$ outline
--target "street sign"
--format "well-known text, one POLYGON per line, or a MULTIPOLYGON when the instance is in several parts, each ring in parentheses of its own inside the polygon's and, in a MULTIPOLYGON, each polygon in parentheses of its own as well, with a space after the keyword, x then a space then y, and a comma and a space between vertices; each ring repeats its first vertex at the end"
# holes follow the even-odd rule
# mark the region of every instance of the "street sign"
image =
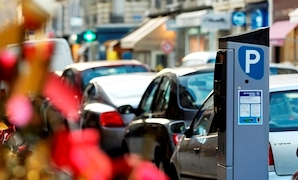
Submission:
POLYGON ((166 54, 167 54, 171 53, 174 49, 174 45, 169 41, 166 40, 162 41, 160 45, 160 49, 166 54))

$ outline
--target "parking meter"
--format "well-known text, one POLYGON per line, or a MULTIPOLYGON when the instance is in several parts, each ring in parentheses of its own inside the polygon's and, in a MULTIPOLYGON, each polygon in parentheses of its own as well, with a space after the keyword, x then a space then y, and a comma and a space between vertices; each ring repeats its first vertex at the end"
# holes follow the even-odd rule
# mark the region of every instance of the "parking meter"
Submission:
POLYGON ((215 120, 218 127, 218 180, 231 180, 229 179, 242 180, 263 180, 268 179, 268 157, 269 135, 269 40, 269 28, 264 28, 239 34, 219 38, 219 49, 217 53, 214 77, 214 104, 215 120))

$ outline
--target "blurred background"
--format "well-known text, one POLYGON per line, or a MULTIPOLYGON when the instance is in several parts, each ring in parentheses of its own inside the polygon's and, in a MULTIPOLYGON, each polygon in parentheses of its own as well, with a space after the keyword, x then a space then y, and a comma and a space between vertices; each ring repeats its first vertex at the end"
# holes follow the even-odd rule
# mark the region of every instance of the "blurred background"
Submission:
MULTIPOLYGON (((218 46, 218 38, 224 36, 231 34, 244 32, 250 30, 270 26, 270 47, 271 62, 286 63, 297 65, 298 59, 297 52, 298 48, 296 44, 297 38, 298 10, 294 11, 298 6, 298 1, 294 0, 184 0, 56 0, 52 0, 52 17, 44 27, 44 32, 51 37, 61 37, 67 39, 72 49, 75 62, 80 60, 79 55, 85 54, 88 59, 108 60, 121 59, 136 59, 147 64, 153 69, 159 69, 165 67, 173 67, 186 55, 192 52, 199 51, 216 51, 218 46), (86 41, 86 37, 92 38, 86 41)), ((7 2, 2 0, 1 5, 5 4, 4 11, 1 11, 1 18, 9 16, 20 16, 20 8, 16 8, 19 0, 14 0, 7 2)), ((29 32, 30 37, 34 38, 34 32, 29 32)))

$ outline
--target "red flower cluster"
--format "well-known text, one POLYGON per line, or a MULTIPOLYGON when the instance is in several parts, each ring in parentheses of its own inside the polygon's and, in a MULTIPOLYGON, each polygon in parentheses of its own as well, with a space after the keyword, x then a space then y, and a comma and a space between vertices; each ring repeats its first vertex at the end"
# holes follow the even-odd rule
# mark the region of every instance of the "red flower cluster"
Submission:
POLYGON ((126 155, 122 157, 114 159, 109 158, 98 146, 99 138, 97 131, 90 129, 86 130, 80 131, 79 130, 73 131, 61 130, 55 134, 53 141, 53 148, 51 156, 55 165, 62 169, 71 173, 75 179, 81 178, 89 180, 105 180, 120 179, 143 180, 168 180, 168 177, 156 167, 153 163, 142 160, 140 156, 136 155, 126 155))

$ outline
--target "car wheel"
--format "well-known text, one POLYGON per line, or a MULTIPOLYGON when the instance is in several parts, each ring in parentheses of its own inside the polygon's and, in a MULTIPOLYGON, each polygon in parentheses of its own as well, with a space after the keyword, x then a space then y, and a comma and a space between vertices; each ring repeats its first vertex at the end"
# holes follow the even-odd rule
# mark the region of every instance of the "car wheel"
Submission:
POLYGON ((179 180, 179 179, 175 166, 172 164, 171 163, 169 174, 170 179, 173 180, 179 180))
POLYGON ((156 148, 154 156, 154 160, 153 161, 154 163, 159 169, 167 174, 168 174, 169 166, 169 160, 168 160, 165 158, 164 157, 161 152, 160 149, 161 148, 156 148))
POLYGON ((124 141, 123 140, 121 147, 121 152, 124 156, 124 154, 129 154, 129 150, 126 142, 124 141))

